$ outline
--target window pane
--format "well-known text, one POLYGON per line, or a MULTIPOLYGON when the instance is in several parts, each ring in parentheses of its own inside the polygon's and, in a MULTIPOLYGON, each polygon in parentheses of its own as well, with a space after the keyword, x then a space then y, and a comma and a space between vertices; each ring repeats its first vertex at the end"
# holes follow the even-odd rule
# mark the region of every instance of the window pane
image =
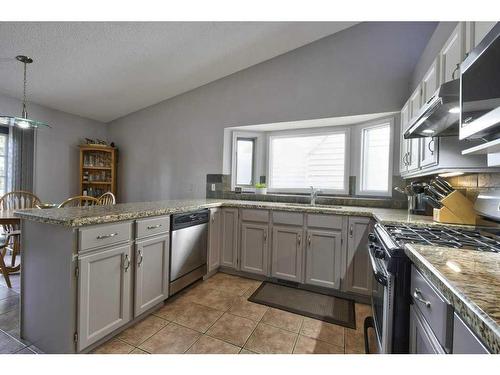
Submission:
POLYGON ((324 189, 344 190, 345 177, 345 132, 319 135, 271 138, 270 161, 270 187, 276 189, 303 189, 312 186, 324 189))
POLYGON ((236 168, 236 185, 253 185, 253 162, 254 144, 254 140, 244 139, 237 139, 236 168))
POLYGON ((388 191, 389 173, 390 129, 390 125, 388 124, 379 127, 363 129, 363 142, 362 175, 361 187, 363 191, 377 191, 384 192, 388 191))
POLYGON ((5 177, 0 177, 0 195, 6 194, 5 193, 5 177))
POLYGON ((5 176, 5 158, 4 156, 0 156, 0 176, 5 176))
POLYGON ((0 135, 0 155, 5 155, 5 151, 6 141, 7 138, 6 135, 0 135))

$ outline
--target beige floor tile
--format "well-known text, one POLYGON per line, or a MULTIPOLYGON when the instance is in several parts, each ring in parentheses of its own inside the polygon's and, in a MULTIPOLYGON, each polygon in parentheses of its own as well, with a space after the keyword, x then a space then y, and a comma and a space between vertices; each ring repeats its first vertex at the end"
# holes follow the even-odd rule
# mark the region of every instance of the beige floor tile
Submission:
POLYGON ((238 353, 241 354, 259 354, 257 353, 253 352, 247 349, 244 349, 244 348, 238 353))
POLYGON ((311 318, 305 317, 300 332, 300 334, 308 337, 327 342, 331 344, 343 347, 344 345, 344 327, 325 322, 311 318))
POLYGON ((285 311, 273 308, 270 308, 264 315, 261 321, 264 323, 293 332, 298 333, 302 324, 303 318, 302 316, 285 311))
POLYGON ((372 314, 372 309, 370 305, 368 305, 356 303, 355 305, 356 325, 356 329, 359 331, 363 331, 364 321, 367 316, 371 316, 372 314))
POLYGON ((137 346, 141 343, 164 327, 164 326, 169 323, 165 320, 153 315, 151 315, 146 318, 138 323, 132 326, 121 333, 117 337, 120 339, 133 346, 137 346))
POLYGON ((256 321, 260 321, 266 312, 269 308, 269 307, 248 301, 245 297, 238 297, 235 301, 231 307, 228 312, 234 315, 247 318, 256 321))
MULTIPOLYGON (((364 335, 363 331, 347 329, 345 329, 345 354, 365 354, 364 339, 364 335)), ((369 347, 370 353, 377 353, 378 351, 377 341, 375 331, 374 329, 369 329, 368 333, 369 341, 369 347)))
POLYGON ((248 298, 261 286, 262 282, 263 281, 252 280, 252 282, 251 284, 246 291, 243 296, 247 298, 248 298))
POLYGON ((171 321, 179 315, 183 313, 187 304, 190 303, 186 299, 177 298, 170 300, 170 299, 165 302, 165 305, 158 310, 152 314, 156 316, 166 320, 171 321))
POLYGON ((209 336, 204 335, 199 338, 199 340, 185 353, 190 354, 238 354, 241 348, 239 347, 209 336))
POLYGON ((216 309, 222 311, 227 311, 231 306, 236 296, 226 294, 214 289, 211 289, 198 294, 195 296, 190 298, 190 301, 216 309))
POLYGON ((178 354, 183 353, 200 337, 200 333, 185 327, 183 327, 174 323, 171 323, 157 333, 140 345, 139 348, 153 354, 178 354))
POLYGON ((134 348, 134 347, 118 339, 115 338, 108 341, 97 348, 91 354, 127 354, 131 352, 134 348))
POLYGON ((216 310, 206 306, 194 303, 190 303, 185 305, 184 311, 180 314, 173 318, 174 322, 189 328, 193 329, 202 333, 205 333, 208 329, 211 326, 218 320, 223 313, 222 311, 216 310))
POLYGON ((149 353, 148 353, 138 348, 136 348, 129 354, 151 354, 149 353))
POLYGON ((326 342, 313 339, 305 336, 299 335, 297 342, 293 351, 294 354, 344 354, 344 348, 339 346, 333 345, 326 342))
POLYGON ((265 324, 259 323, 243 348, 259 353, 268 354, 276 354, 280 353, 283 354, 292 353, 295 342, 297 338, 297 334, 265 324))
POLYGON ((244 345, 244 344, 256 326, 255 322, 249 319, 243 318, 226 313, 207 331, 207 335, 220 339, 240 347, 244 345))

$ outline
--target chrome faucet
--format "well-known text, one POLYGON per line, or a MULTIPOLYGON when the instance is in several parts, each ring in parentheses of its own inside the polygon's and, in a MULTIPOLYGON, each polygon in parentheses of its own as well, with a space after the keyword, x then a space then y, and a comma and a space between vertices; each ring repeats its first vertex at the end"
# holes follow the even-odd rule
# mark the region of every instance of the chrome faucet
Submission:
POLYGON ((316 189, 312 186, 310 186, 310 204, 314 206, 316 204, 316 200, 318 195, 319 194, 323 192, 319 189, 316 189))

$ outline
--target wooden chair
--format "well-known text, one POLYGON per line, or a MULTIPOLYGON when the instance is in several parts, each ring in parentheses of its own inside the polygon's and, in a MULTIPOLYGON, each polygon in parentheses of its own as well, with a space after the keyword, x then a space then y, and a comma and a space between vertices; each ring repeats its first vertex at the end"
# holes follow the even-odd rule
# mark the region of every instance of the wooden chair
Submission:
POLYGON ((115 205, 116 203, 116 199, 113 193, 111 192, 106 192, 98 198, 98 204, 101 205, 115 205))
MULTIPOLYGON (((14 191, 4 194, 0 199, 0 210, 11 210, 35 208, 41 203, 41 200, 33 193, 26 191, 14 191)), ((7 250, 12 251, 11 267, 14 267, 17 256, 19 252, 19 236, 8 236, 6 241, 0 248, 4 256, 7 250)), ((5 233, 7 234, 19 231, 20 229, 18 224, 11 224, 2 226, 5 233)))
POLYGON ((9 289, 12 287, 10 280, 9 274, 17 272, 20 270, 20 263, 15 267, 15 259, 10 267, 6 266, 5 262, 4 257, 6 253, 7 249, 12 249, 12 257, 14 260, 14 255, 19 252, 20 234, 19 230, 14 232, 8 233, 4 243, 0 245, 0 274, 1 272, 9 289))
POLYGON ((97 205, 98 203, 98 199, 90 196, 77 196, 69 198, 60 204, 59 204, 58 208, 69 207, 77 207, 90 206, 97 205))

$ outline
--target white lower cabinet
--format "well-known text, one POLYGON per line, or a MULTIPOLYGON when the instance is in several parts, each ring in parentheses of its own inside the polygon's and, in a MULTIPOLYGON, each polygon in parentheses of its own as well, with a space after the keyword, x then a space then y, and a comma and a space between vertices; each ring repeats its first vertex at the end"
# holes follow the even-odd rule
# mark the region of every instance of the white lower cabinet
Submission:
POLYGON ((428 325, 423 317, 415 306, 411 304, 410 309, 410 331, 409 354, 444 354, 444 351, 428 325))
POLYGON ((349 292, 357 294, 370 296, 372 291, 371 289, 372 273, 368 249, 368 235, 372 226, 371 219, 367 217, 349 217, 348 222, 348 230, 346 256, 346 269, 342 287, 343 291, 349 292))
POLYGON ((238 268, 238 208, 223 208, 221 212, 221 242, 220 246, 221 250, 220 257, 220 265, 223 266, 236 269, 238 268))
POLYGON ((269 254, 268 237, 268 224, 244 222, 241 225, 241 240, 240 263, 240 269, 243 271, 261 275, 268 275, 269 254))
POLYGON ((338 289, 340 285, 342 240, 342 232, 339 230, 323 229, 308 229, 306 234, 307 238, 306 251, 306 264, 305 283, 325 287, 338 289))
POLYGON ((210 210, 210 214, 209 233, 207 261, 208 272, 214 271, 218 269, 220 265, 220 258, 221 236, 221 209, 215 208, 210 210))
POLYGON ((132 292, 133 272, 132 245, 126 244, 102 249, 80 257, 78 263, 79 274, 78 283, 78 330, 77 351, 82 350, 128 322, 132 319, 132 292))
POLYGON ((286 280, 302 283, 303 281, 303 274, 302 270, 303 260, 303 228, 299 227, 283 225, 274 225, 272 231, 272 258, 271 275, 276 278, 286 280))
POLYGON ((165 300, 168 296, 169 268, 169 233, 166 234, 136 241, 135 250, 135 275, 134 298, 134 317, 136 317, 165 300))

